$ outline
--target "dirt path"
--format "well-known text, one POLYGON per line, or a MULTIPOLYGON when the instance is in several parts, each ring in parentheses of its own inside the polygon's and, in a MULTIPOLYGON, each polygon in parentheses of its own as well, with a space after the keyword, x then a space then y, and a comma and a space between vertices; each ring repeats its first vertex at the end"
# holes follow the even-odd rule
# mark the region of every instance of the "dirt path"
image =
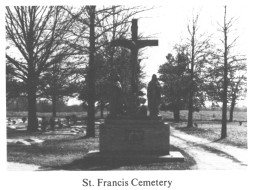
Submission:
POLYGON ((247 165, 247 149, 243 149, 228 145, 218 143, 209 141, 205 139, 200 138, 190 135, 188 135, 175 129, 171 126, 171 136, 170 143, 175 146, 185 151, 192 156, 193 156, 197 164, 190 169, 210 169, 216 170, 223 169, 221 170, 232 169, 246 169, 247 165))
POLYGON ((36 171, 40 170, 40 166, 30 164, 26 164, 13 162, 8 162, 7 165, 7 170, 10 171, 36 171))

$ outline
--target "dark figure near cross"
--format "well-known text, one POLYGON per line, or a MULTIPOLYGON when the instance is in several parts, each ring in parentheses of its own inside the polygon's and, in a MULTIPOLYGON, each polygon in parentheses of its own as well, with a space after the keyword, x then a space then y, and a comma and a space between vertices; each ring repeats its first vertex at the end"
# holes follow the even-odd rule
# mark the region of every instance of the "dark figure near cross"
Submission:
POLYGON ((161 87, 159 83, 156 75, 154 73, 152 77, 152 78, 148 85, 147 93, 148 101, 148 106, 150 114, 150 118, 157 118, 159 114, 159 107, 161 100, 161 87))
POLYGON ((113 46, 119 46, 124 47, 130 49, 131 53, 131 80, 131 95, 130 100, 127 111, 128 115, 133 116, 137 115, 138 109, 138 89, 139 91, 138 87, 138 70, 139 66, 138 57, 138 50, 147 46, 158 46, 158 40, 138 40, 138 23, 137 25, 138 20, 133 18, 132 23, 131 30, 132 34, 132 38, 131 40, 125 39, 118 39, 111 42, 112 47, 113 46))
POLYGON ((120 78, 119 75, 113 74, 110 77, 110 96, 109 100, 110 104, 110 117, 113 118, 117 117, 123 114, 123 98, 122 87, 120 82, 120 78))

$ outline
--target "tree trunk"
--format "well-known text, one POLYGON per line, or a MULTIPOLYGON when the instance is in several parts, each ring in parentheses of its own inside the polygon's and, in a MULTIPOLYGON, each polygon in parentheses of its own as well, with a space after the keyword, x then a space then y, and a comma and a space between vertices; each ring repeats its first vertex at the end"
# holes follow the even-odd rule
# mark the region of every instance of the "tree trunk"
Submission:
POLYGON ((234 109, 236 102, 236 96, 234 95, 233 94, 232 99, 230 111, 230 116, 229 121, 232 122, 233 120, 233 115, 234 109))
POLYGON ((226 138, 227 136, 227 92, 224 88, 223 96, 223 100, 222 115, 222 124, 221 135, 221 139, 226 138))
POLYGON ((27 89, 28 95, 28 125, 27 129, 30 133, 31 132, 37 131, 38 124, 37 120, 36 111, 36 82, 33 76, 30 74, 28 77, 27 89))
POLYGON ((189 97, 188 112, 188 122, 187 127, 193 127, 193 98, 194 94, 193 89, 193 66, 194 64, 192 60, 191 69, 191 81, 190 90, 189 97))
POLYGON ((194 72, 195 50, 195 38, 196 26, 193 19, 192 31, 191 48, 192 48, 191 55, 191 63, 190 74, 191 78, 190 79, 190 90, 189 97, 188 114, 188 122, 187 127, 193 127, 193 98, 194 94, 193 87, 194 72))
POLYGON ((174 120, 175 122, 179 122, 180 120, 180 110, 178 109, 174 109, 173 113, 174 115, 174 120))
POLYGON ((103 115, 104 111, 104 104, 105 103, 101 102, 100 107, 100 114, 101 118, 104 118, 104 113, 103 115))
POLYGON ((228 51, 227 42, 227 34, 226 17, 226 6, 225 6, 224 23, 224 65, 223 88, 223 92, 222 99, 223 103, 222 112, 222 124, 221 135, 221 139, 226 138, 227 136, 227 88, 228 84, 227 77, 228 70, 227 59, 227 49, 228 51))
POLYGON ((188 113, 188 122, 187 127, 193 127, 193 89, 191 89, 190 92, 189 98, 188 113))
POLYGON ((57 86, 57 66, 55 62, 53 65, 53 69, 52 76, 53 76, 52 83, 53 81, 52 86, 52 117, 56 117, 56 113, 57 101, 57 91, 56 93, 57 89, 56 90, 57 86))
POLYGON ((53 94, 52 99, 52 116, 55 117, 56 117, 57 101, 57 98, 55 94, 53 94))
POLYGON ((88 110, 87 127, 87 131, 86 136, 89 137, 95 137, 95 64, 94 60, 95 48, 95 24, 94 26, 95 18, 95 6, 89 6, 90 26, 90 38, 89 40, 90 44, 89 53, 89 65, 87 77, 88 87, 88 110))

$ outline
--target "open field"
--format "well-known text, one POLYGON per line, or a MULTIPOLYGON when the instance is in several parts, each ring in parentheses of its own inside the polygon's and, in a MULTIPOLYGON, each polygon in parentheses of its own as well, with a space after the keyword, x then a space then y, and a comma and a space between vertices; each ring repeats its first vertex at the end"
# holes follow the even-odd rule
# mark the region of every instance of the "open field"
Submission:
MULTIPOLYGON (((194 112, 193 116, 194 118, 194 120, 221 120, 221 111, 201 111, 199 112, 194 112)), ((58 112, 57 115, 57 117, 64 117, 68 116, 75 115, 79 118, 83 118, 87 117, 87 113, 85 112, 58 112)), ((234 112, 234 121, 247 121, 247 112, 234 112)), ((27 117, 27 112, 7 112, 7 117, 27 117)), ((172 120, 173 118, 173 113, 168 111, 167 112, 161 111, 161 113, 164 119, 172 120)), ((180 111, 180 116, 181 120, 187 120, 188 116, 188 111, 184 110, 182 111, 180 111)), ((37 116, 40 117, 44 116, 49 117, 53 114, 50 113, 37 113, 37 116)), ((95 116, 97 117, 95 118, 100 118, 100 112, 97 112, 95 116)), ((104 117, 108 116, 107 115, 107 112, 104 112, 104 117)), ((229 114, 228 112, 228 117, 226 118, 229 118, 229 114)))
POLYGON ((221 122, 219 121, 195 121, 196 126, 191 128, 187 128, 187 122, 173 123, 172 126, 176 129, 188 134, 196 136, 207 139, 211 141, 213 141, 230 145, 236 146, 242 148, 247 148, 247 125, 246 121, 241 124, 241 126, 239 122, 228 122, 227 125, 227 138, 223 139, 220 139, 221 133, 221 122))
MULTIPOLYGON (((215 120, 221 120, 222 116, 222 112, 220 111, 200 111, 198 112, 194 112, 193 116, 194 120, 206 121, 215 120)), ((234 112, 234 121, 247 121, 247 112, 234 112)), ((162 111, 161 113, 164 119, 169 119, 169 120, 173 119, 173 113, 168 111, 166 112, 162 111)), ((188 118, 188 111, 184 110, 180 111, 180 119, 183 120, 187 120, 188 118)), ((229 120, 229 114, 228 112, 227 117, 229 120)))

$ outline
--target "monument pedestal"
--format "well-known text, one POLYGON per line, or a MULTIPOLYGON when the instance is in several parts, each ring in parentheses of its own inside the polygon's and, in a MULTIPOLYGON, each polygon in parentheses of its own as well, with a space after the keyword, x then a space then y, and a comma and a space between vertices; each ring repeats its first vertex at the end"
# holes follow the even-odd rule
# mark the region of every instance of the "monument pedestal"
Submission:
POLYGON ((165 125, 161 120, 154 120, 146 119, 148 120, 114 119, 106 119, 105 123, 100 126, 100 151, 90 151, 87 156, 92 158, 93 160, 104 161, 141 161, 164 162, 180 162, 184 161, 183 155, 179 152, 173 151, 172 153, 170 150, 170 132, 169 125, 165 125))
POLYGON ((127 153, 132 154, 136 153, 141 154, 169 154, 169 147, 170 143, 169 140, 170 134, 169 125, 165 125, 161 120, 153 120, 149 119, 145 120, 125 119, 107 119, 104 124, 100 125, 100 153, 127 153))

